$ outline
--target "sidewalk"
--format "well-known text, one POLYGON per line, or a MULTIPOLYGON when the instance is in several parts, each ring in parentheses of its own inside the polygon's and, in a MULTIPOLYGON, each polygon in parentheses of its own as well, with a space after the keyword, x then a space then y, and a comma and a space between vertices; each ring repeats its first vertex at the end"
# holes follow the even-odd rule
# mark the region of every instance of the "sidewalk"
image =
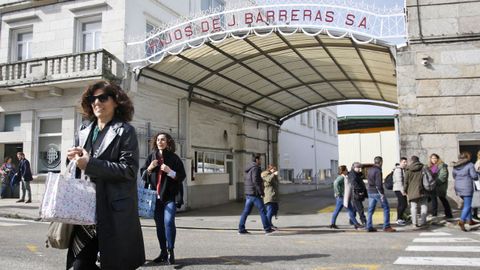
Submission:
MULTIPOLYGON (((319 190, 283 195, 280 198, 280 207, 278 219, 273 221, 274 225, 285 230, 312 229, 326 229, 330 223, 330 219, 334 208, 335 202, 332 188, 328 185, 320 186, 319 190)), ((223 205, 180 212, 177 213, 176 220, 177 228, 182 229, 229 230, 236 231, 238 227, 239 218, 244 206, 243 202, 231 202, 223 205)), ((39 220, 38 215, 39 202, 34 201, 30 204, 16 203, 16 199, 0 199, 0 217, 16 218, 34 220, 39 220)), ((262 231, 262 223, 255 207, 247 220, 246 228, 251 231, 262 231)), ((352 229, 352 225, 348 225, 347 213, 343 210, 338 217, 337 224, 341 229, 352 229)), ((389 200, 391 211, 391 221, 393 226, 396 218, 396 199, 389 196, 389 200)), ((383 221, 383 211, 377 205, 377 209, 374 215, 374 224, 381 224, 383 221)), ((142 227, 155 227, 154 219, 141 219, 142 227)), ((444 219, 439 218, 437 223, 435 219, 433 222, 439 225, 445 225, 444 219)), ((453 212, 458 213, 458 210, 453 212)))

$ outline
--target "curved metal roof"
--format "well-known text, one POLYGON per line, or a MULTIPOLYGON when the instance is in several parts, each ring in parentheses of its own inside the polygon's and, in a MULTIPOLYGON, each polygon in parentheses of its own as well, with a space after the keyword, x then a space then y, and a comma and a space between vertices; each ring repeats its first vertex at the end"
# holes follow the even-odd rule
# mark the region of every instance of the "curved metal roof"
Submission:
POLYGON ((177 55, 170 55, 157 64, 152 64, 142 70, 142 75, 188 91, 190 100, 214 101, 214 104, 240 112, 275 121, 280 123, 300 112, 322 106, 354 103, 377 104, 388 107, 395 107, 397 102, 395 63, 390 47, 373 44, 359 44, 348 38, 335 39, 324 35, 311 36, 299 33, 288 35, 276 33, 265 36, 252 35, 242 39, 230 38, 218 44, 210 42, 198 48, 185 50, 177 55))

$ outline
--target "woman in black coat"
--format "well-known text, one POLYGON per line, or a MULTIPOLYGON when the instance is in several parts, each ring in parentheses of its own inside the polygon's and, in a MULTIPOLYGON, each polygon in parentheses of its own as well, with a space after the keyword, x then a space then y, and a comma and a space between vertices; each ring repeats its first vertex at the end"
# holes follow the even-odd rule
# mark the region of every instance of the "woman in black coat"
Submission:
POLYGON ((100 81, 87 88, 83 94, 81 103, 84 115, 92 122, 87 126, 83 126, 79 132, 76 147, 69 149, 67 154, 68 160, 76 160, 78 168, 85 171, 90 180, 96 183, 96 208, 97 224, 89 226, 75 226, 71 244, 68 251, 67 260, 67 270, 72 266, 76 269, 99 269, 96 265, 97 253, 100 252, 101 269, 122 269, 129 270, 138 268, 145 263, 145 256, 143 238, 138 213, 138 205, 136 180, 139 159, 138 144, 135 129, 126 122, 131 120, 134 112, 132 102, 124 92, 118 86, 104 81, 100 81))
POLYGON ((160 133, 152 138, 152 152, 148 157, 141 169, 142 178, 145 182, 145 187, 157 191, 157 199, 155 207, 154 218, 156 224, 157 236, 161 250, 160 255, 153 260, 157 263, 167 261, 171 264, 175 264, 174 248, 176 233, 175 220, 176 208, 180 208, 183 203, 183 182, 186 176, 182 161, 175 153, 175 143, 171 136, 167 133, 160 133))

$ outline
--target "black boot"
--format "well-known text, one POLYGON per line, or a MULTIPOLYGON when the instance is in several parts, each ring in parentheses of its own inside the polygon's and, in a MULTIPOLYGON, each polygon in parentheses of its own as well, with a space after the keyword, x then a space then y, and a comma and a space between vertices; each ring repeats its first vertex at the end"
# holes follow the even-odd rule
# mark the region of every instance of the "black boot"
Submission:
POLYGON ((161 252, 159 256, 153 260, 156 263, 166 262, 168 259, 168 254, 166 250, 161 250, 161 252))
POLYGON ((169 264, 173 265, 174 263, 175 265, 175 260, 174 251, 173 249, 169 249, 168 252, 168 260, 169 264))

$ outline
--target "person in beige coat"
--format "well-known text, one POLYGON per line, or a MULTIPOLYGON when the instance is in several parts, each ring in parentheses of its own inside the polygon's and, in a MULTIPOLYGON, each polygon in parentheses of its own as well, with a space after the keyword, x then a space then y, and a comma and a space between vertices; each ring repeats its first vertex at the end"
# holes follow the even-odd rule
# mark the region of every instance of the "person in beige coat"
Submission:
POLYGON ((427 204, 428 202, 428 196, 423 186, 423 177, 422 170, 424 166, 419 160, 418 156, 412 156, 410 159, 410 164, 406 167, 405 178, 404 191, 407 195, 408 199, 410 203, 411 209, 412 226, 417 227, 421 227, 426 225, 426 220, 428 208, 427 204), (420 215, 421 219, 417 225, 417 208, 420 204, 421 211, 420 215))
POLYGON ((269 164, 267 170, 261 173, 262 178, 264 183, 264 192, 265 194, 263 199, 266 207, 266 215, 269 222, 272 228, 277 229, 272 223, 272 218, 273 216, 277 217, 279 207, 278 203, 279 199, 279 191, 278 172, 275 166, 269 164))

